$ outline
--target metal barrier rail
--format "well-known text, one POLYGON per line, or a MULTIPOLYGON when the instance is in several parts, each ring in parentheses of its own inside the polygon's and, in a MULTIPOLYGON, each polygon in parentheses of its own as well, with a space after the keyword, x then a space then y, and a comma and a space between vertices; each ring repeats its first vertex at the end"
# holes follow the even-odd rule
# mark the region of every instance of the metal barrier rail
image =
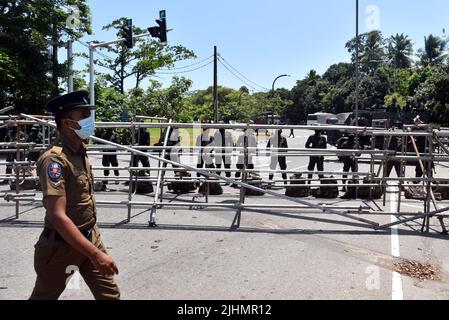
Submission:
MULTIPOLYGON (((114 143, 95 137, 90 138, 106 146, 93 145, 89 146, 89 154, 111 154, 102 150, 121 150, 126 155, 139 155, 158 161, 159 167, 147 167, 152 171, 158 172, 157 180, 151 178, 139 179, 139 181, 157 181, 155 197, 153 202, 140 202, 132 201, 131 182, 129 188, 129 201, 119 201, 113 204, 128 205, 128 220, 129 222, 131 206, 139 204, 152 206, 149 221, 150 225, 155 226, 156 209, 169 206, 180 207, 191 206, 231 208, 237 210, 231 228, 239 228, 242 209, 256 207, 244 203, 246 189, 262 192, 268 195, 295 203, 288 208, 317 210, 324 214, 335 214, 352 220, 356 220, 376 229, 387 228, 392 224, 384 225, 359 217, 363 214, 376 215, 396 215, 399 219, 397 225, 422 218, 428 224, 429 217, 436 216, 442 220, 449 208, 438 208, 432 192, 432 186, 445 187, 442 183, 446 180, 434 178, 432 174, 424 164, 432 162, 449 162, 449 152, 438 138, 449 136, 449 132, 430 130, 425 126, 421 126, 427 132, 408 132, 409 128, 402 132, 394 132, 372 128, 337 126, 299 126, 227 124, 188 124, 166 123, 142 123, 136 122, 120 123, 112 122, 106 123, 98 122, 97 128, 127 128, 133 131, 137 128, 196 128, 256 130, 297 129, 350 132, 376 137, 383 136, 386 141, 391 137, 395 136, 414 141, 414 137, 425 137, 427 146, 435 139, 446 154, 433 154, 432 150, 424 154, 408 152, 396 152, 385 150, 335 150, 331 149, 275 148, 266 149, 247 146, 239 147, 223 147, 219 146, 197 147, 167 146, 169 129, 166 133, 163 146, 126 146, 114 143), (249 184, 247 174, 251 172, 266 173, 299 173, 293 170, 258 170, 213 168, 204 170, 178 162, 165 159, 165 152, 176 150, 179 154, 179 149, 190 150, 185 155, 193 155, 196 150, 206 153, 215 149, 222 150, 215 155, 230 155, 226 150, 238 151, 233 156, 247 157, 256 155, 294 157, 317 156, 343 156, 366 155, 371 164, 369 173, 312 172, 302 171, 301 174, 326 174, 366 177, 377 183, 355 184, 350 187, 372 187, 381 185, 385 188, 388 181, 397 181, 401 187, 403 182, 413 182, 415 186, 422 182, 427 187, 427 198, 424 202, 424 214, 419 214, 400 211, 400 187, 399 191, 398 212, 364 211, 362 207, 346 209, 342 207, 333 207, 304 200, 293 198, 249 184), (220 181, 240 187, 240 199, 236 205, 208 203, 208 194, 205 195, 206 203, 193 202, 188 204, 180 203, 164 203, 163 186, 173 181, 182 182, 171 177, 164 178, 166 171, 191 171, 203 176, 199 178, 192 177, 184 182, 207 182, 220 181), (403 170, 405 161, 418 161, 425 173, 424 178, 385 178, 385 166, 387 161, 399 161, 403 170), (232 179, 215 174, 219 172, 242 173, 242 179, 232 179), (374 164, 381 164, 377 175, 374 171, 374 164), (170 164, 176 168, 167 168, 165 164, 170 164), (429 210, 432 202, 436 210, 429 210), (378 176, 383 168, 383 176, 378 176), (400 217, 412 216, 406 219, 400 217), (145 152, 140 150, 151 150, 145 152)), ((54 123, 32 116, 23 114, 16 118, 0 121, 5 125, 41 125, 48 128, 55 127, 54 123)), ((131 167, 95 167, 94 170, 126 170, 130 172, 129 183, 138 178, 133 172, 139 170, 144 170, 148 168, 136 168, 131 167)), ((18 142, 0 146, 16 147, 18 155, 21 148, 31 148, 35 150, 41 146, 18 142)), ((30 200, 20 196, 20 191, 16 189, 16 195, 10 195, 16 202, 16 214, 19 201, 30 200)), ((19 161, 12 163, 15 168, 31 166, 30 162, 19 161)), ((304 185, 303 187, 340 186, 344 184, 322 184, 304 185)), ((116 181, 123 178, 107 177, 98 177, 99 180, 116 181)), ((319 179, 305 179, 305 181, 319 181, 319 179)), ((301 187, 301 184, 283 186, 301 187)), ((285 180, 273 180, 274 184, 285 180)), ((15 174, 16 183, 20 175, 15 174)), ((340 179, 344 181, 351 180, 351 178, 340 179)), ((278 208, 283 205, 277 205, 272 207, 278 208)))

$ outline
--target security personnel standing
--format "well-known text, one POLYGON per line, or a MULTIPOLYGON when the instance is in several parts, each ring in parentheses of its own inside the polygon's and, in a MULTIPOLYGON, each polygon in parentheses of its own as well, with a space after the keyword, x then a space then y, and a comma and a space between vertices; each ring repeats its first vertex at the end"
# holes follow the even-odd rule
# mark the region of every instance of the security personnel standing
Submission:
MULTIPOLYGON (((214 144, 214 138, 210 135, 210 131, 208 127, 202 127, 202 134, 198 136, 196 142, 196 146, 199 150, 198 155, 197 168, 201 170, 204 166, 207 169, 215 168, 213 161, 213 155, 212 155, 214 144)), ((197 173, 197 177, 200 177, 202 175, 199 173, 197 173)))
MULTIPOLYGON (((327 142, 326 138, 322 135, 320 130, 315 130, 315 134, 309 137, 306 143, 306 148, 319 149, 327 149, 327 142)), ((313 171, 315 168, 316 165, 318 171, 324 171, 324 157, 322 156, 312 156, 309 161, 308 170, 309 171, 313 171)), ((310 179, 312 179, 313 175, 314 174, 309 174, 308 177, 308 183, 310 184, 311 183, 310 179)), ((319 174, 319 178, 323 178, 323 174, 319 174)))
MULTIPOLYGON (((354 156, 345 155, 341 157, 344 165, 343 168, 343 172, 345 173, 349 172, 350 169, 352 173, 358 171, 358 166, 357 161, 354 156)), ((355 137, 353 134, 349 134, 347 138, 341 145, 341 149, 349 150, 353 150, 357 148, 356 147, 355 137)), ((343 175, 343 184, 346 184, 347 175, 343 175)), ((346 192, 346 187, 343 187, 343 192, 346 192)))
POLYGON ((96 223, 96 207, 93 192, 93 181, 92 170, 86 152, 86 145, 82 142, 93 134, 95 125, 91 112, 94 107, 88 104, 88 93, 84 91, 77 91, 53 99, 47 105, 47 109, 54 114, 59 134, 59 138, 51 149, 43 153, 37 162, 37 170, 43 192, 43 201, 46 212, 44 229, 35 247, 34 263, 37 279, 30 300, 57 300, 64 290, 69 277, 76 271, 80 273, 96 299, 110 299, 115 300, 120 298, 120 293, 113 274, 118 274, 118 267, 108 254, 100 238, 100 233, 96 223))
MULTIPOLYGON (((232 149, 234 145, 232 133, 222 128, 216 131, 214 136, 215 154, 215 162, 216 168, 221 169, 223 162, 225 169, 231 169, 232 159, 232 149)), ((226 170, 226 177, 231 178, 231 172, 226 170)), ((221 175, 221 171, 219 170, 217 172, 218 175, 221 175)))
MULTIPOLYGON (((270 170, 274 171, 279 163, 280 169, 284 171, 287 169, 286 155, 285 157, 286 149, 288 149, 288 145, 287 140, 282 134, 282 130, 277 130, 273 137, 268 140, 267 149, 274 148, 276 151, 272 151, 271 157, 270 170), (283 149, 285 150, 277 150, 275 149, 283 149)), ((287 174, 284 172, 282 174, 283 181, 284 179, 284 184, 287 184, 287 174)), ((272 181, 274 177, 274 173, 270 172, 269 176, 269 180, 272 181)))
MULTIPOLYGON (((104 150, 104 153, 102 157, 102 165, 106 168, 110 166, 114 167, 118 167, 118 162, 116 150, 112 149, 110 150, 104 150)), ((114 143, 118 143, 118 139, 116 134, 113 130, 112 128, 107 128, 104 136, 103 139, 114 143)), ((110 172, 108 169, 104 169, 104 177, 108 177, 110 172)), ((119 177, 120 173, 119 174, 119 170, 115 169, 114 172, 115 177, 119 177)), ((109 181, 105 180, 105 184, 109 183, 107 182, 109 181)), ((119 184, 118 180, 114 183, 119 184)))
POLYGON ((242 135, 241 134, 237 140, 236 145, 237 149, 238 147, 239 155, 237 162, 236 167, 239 171, 236 172, 235 176, 236 180, 240 178, 243 169, 254 170, 253 156, 256 152, 257 142, 254 130, 252 129, 245 128, 242 135), (245 149, 247 149, 247 154, 245 154, 245 149))
MULTIPOLYGON (((144 128, 140 128, 135 134, 135 141, 137 141, 139 146, 149 146, 150 144, 150 135, 148 131, 144 128)), ((131 164, 132 167, 137 167, 139 166, 139 162, 142 163, 142 166, 147 168, 150 167, 150 162, 148 157, 138 154, 139 155, 133 154, 131 164)), ((146 149, 141 149, 140 151, 147 153, 149 151, 146 149)), ((148 174, 150 174, 150 170, 146 169, 148 170, 143 170, 148 174)))
MULTIPOLYGON (((387 160, 386 165, 386 177, 390 177, 391 173, 394 167, 397 177, 401 177, 402 176, 401 171, 401 161, 397 160, 387 160)), ((391 140, 389 145, 388 148, 389 151, 395 151, 398 153, 402 151, 402 141, 401 137, 391 137, 391 140)))

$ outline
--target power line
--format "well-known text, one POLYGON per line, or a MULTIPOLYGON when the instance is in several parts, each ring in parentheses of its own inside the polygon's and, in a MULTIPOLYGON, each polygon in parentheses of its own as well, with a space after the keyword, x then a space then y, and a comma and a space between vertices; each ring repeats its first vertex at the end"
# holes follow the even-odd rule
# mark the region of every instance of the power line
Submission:
POLYGON ((258 84, 253 81, 249 79, 235 68, 227 61, 226 60, 221 54, 219 54, 219 58, 237 73, 242 77, 248 81, 249 82, 258 87, 263 89, 263 91, 269 91, 271 90, 267 88, 258 84))
POLYGON ((213 61, 211 61, 203 65, 193 69, 183 71, 173 72, 155 72, 156 74, 165 75, 172 75, 176 74, 189 73, 206 67, 213 63, 213 61))
POLYGON ((236 74, 221 61, 221 59, 218 59, 219 62, 235 77, 247 86, 254 90, 255 91, 260 91, 250 84, 241 78, 236 74))
MULTIPOLYGON (((96 51, 97 54, 105 59, 106 59, 113 61, 117 59, 112 57, 111 57, 100 51, 96 51)), ((136 66, 131 64, 127 64, 126 66, 125 64, 125 68, 127 68, 131 70, 133 70, 136 66)), ((88 44, 83 42, 79 40, 75 40, 84 46, 88 48, 90 48, 88 44)), ((112 68, 111 70, 113 70, 112 68)))
POLYGON ((192 64, 180 67, 170 68, 166 68, 160 69, 158 70, 165 71, 180 70, 192 67, 196 65, 198 65, 214 57, 212 55, 207 58, 192 64))
MULTIPOLYGON (((213 54, 207 58, 201 60, 192 64, 176 68, 164 69, 156 69, 161 71, 155 71, 153 75, 172 75, 188 73, 193 72, 206 67, 213 63, 213 60, 210 59, 213 58, 213 54), (183 70, 189 68, 202 64, 196 68, 185 70, 183 70), (205 64, 201 63, 211 60, 205 64), (176 71, 181 70, 183 71, 176 71)), ((115 59, 99 51, 96 51, 98 55, 104 58, 104 59, 115 60, 115 59)), ((89 48, 88 44, 80 40, 76 41, 87 48, 89 48)), ((131 64, 124 66, 132 70, 136 68, 136 66, 131 64)), ((102 67, 115 71, 115 70, 106 66, 102 66, 102 67)))
MULTIPOLYGON (((183 71, 175 71, 177 70, 181 70, 204 63, 204 62, 209 60, 214 56, 212 55, 202 60, 189 65, 176 68, 162 69, 157 69, 163 72, 156 72, 157 74, 166 75, 174 74, 187 73, 203 68, 212 63, 214 61, 209 61, 209 63, 203 65, 197 68, 192 69, 183 71)), ((113 58, 103 53, 104 52, 97 51, 97 54, 106 59, 112 60, 116 60, 113 58)), ((124 66, 132 70, 137 66, 130 64, 124 66)), ((84 46, 88 48, 89 48, 89 45, 79 40, 76 40, 84 46)))

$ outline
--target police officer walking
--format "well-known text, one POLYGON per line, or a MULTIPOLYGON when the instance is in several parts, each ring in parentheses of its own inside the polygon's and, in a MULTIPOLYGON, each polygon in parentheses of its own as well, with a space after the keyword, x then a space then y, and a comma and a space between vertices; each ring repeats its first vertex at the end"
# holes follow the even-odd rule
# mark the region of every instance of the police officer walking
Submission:
POLYGON ((35 286, 30 299, 35 300, 57 300, 64 290, 68 279, 75 270, 79 271, 96 299, 120 299, 120 291, 113 276, 119 272, 117 266, 113 259, 109 256, 100 238, 100 234, 96 222, 96 207, 93 192, 93 179, 91 165, 86 153, 86 145, 82 142, 93 134, 95 123, 90 111, 95 107, 88 105, 88 91, 77 91, 53 99, 47 105, 47 109, 54 114, 59 134, 59 138, 51 149, 42 154, 37 163, 37 170, 43 192, 43 201, 46 212, 44 229, 35 247, 34 265, 37 276, 35 286))
MULTIPOLYGON (((313 149, 327 149, 327 141, 325 136, 323 136, 321 130, 315 130, 315 134, 309 137, 306 143, 306 148, 308 149, 312 148, 313 149)), ((324 156, 311 156, 309 162, 308 171, 314 171, 316 165, 318 171, 324 171, 324 156)), ((311 180, 314 174, 308 174, 308 183, 311 183, 310 178, 311 180)), ((319 178, 323 178, 323 174, 319 174, 319 178)))
MULTIPOLYGON (((285 150, 277 150, 271 152, 271 157, 270 170, 275 170, 279 162, 280 169, 284 171, 287 169, 287 165, 285 153, 288 152, 285 150)), ((288 145, 287 140, 282 134, 282 129, 276 131, 272 138, 270 138, 267 145, 267 149, 273 148, 274 149, 288 149, 288 145)), ((287 183, 287 174, 283 171, 282 176, 285 185, 287 183)), ((269 176, 269 180, 272 181, 274 177, 274 173, 270 172, 269 176)))

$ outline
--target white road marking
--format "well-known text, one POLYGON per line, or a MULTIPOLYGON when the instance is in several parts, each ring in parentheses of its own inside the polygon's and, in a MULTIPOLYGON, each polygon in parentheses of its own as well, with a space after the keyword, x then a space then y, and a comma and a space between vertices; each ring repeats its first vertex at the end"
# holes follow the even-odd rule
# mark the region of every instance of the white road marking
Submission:
MULTIPOLYGON (((392 300, 403 300, 402 279, 400 273, 393 271, 392 276, 392 300)), ((399 237, 398 233, 397 226, 391 226, 391 250, 392 256, 396 257, 400 257, 400 246, 399 237)), ((395 193, 390 193, 390 208, 391 212, 396 212, 397 208, 397 199, 395 193)), ((391 215, 391 222, 393 223, 397 221, 397 216, 391 215)), ((394 186, 394 190, 397 190, 397 186, 394 186)))

